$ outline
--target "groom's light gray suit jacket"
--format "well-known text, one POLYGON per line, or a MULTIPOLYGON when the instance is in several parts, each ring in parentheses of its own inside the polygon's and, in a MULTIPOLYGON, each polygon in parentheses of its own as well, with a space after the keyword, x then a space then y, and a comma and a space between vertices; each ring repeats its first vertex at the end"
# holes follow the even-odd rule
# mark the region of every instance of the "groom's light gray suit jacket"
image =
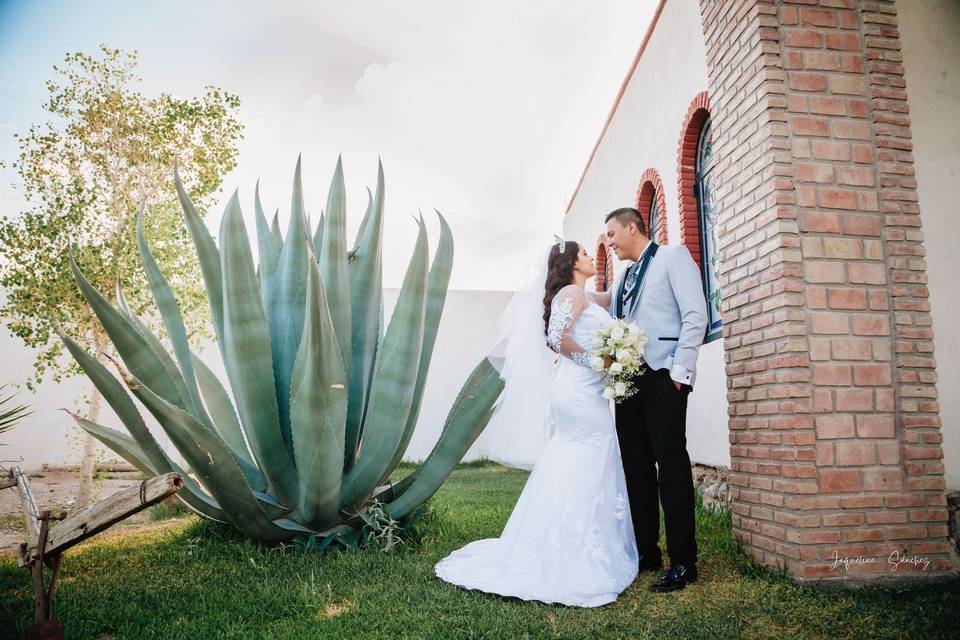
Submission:
MULTIPOLYGON (((706 302, 699 270, 687 248, 681 245, 661 245, 652 258, 638 292, 626 306, 625 319, 641 327, 648 338, 643 358, 652 369, 668 368, 672 380, 693 386, 699 348, 705 336, 707 323, 706 302)), ((615 317, 616 301, 626 273, 625 268, 614 281, 609 311, 615 317)), ((649 242, 641 260, 651 247, 649 242)))

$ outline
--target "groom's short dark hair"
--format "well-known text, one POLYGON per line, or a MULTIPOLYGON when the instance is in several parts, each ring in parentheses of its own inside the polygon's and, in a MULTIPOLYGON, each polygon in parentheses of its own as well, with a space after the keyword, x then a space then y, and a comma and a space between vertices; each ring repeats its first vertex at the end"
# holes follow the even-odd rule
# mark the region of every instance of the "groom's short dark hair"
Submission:
POLYGON ((623 207, 612 211, 605 217, 605 224, 615 217, 621 225, 625 226, 630 222, 634 222, 641 234, 647 235, 646 226, 638 210, 631 207, 623 207))

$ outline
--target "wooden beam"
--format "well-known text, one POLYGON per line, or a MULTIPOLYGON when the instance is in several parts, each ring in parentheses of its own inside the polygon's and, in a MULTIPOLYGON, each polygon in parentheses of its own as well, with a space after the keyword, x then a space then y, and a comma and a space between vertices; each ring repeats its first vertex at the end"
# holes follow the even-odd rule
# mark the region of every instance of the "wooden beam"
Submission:
MULTIPOLYGON (((58 554, 120 521, 177 493, 183 486, 183 479, 177 473, 167 473, 144 481, 139 485, 116 493, 75 513, 51 528, 48 535, 45 556, 58 554)), ((21 556, 21 565, 26 565, 38 556, 35 537, 21 556)))
POLYGON ((39 533, 39 514, 27 475, 23 473, 19 466, 14 466, 11 470, 11 475, 15 481, 24 511, 27 539, 27 546, 36 546, 39 533))
MULTIPOLYGON (((94 471, 111 472, 139 472, 136 467, 126 462, 97 462, 94 467, 94 471)), ((55 464, 45 463, 41 465, 42 472, 76 472, 80 471, 80 464, 55 464)))

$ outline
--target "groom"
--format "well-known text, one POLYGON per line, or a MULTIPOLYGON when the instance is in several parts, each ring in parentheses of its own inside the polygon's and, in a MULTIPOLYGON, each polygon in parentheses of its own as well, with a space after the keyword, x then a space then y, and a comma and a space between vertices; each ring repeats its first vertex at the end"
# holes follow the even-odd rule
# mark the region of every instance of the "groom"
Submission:
POLYGON ((620 208, 606 215, 607 242, 619 259, 634 261, 615 282, 611 297, 611 315, 635 323, 644 331, 648 339, 643 356, 647 370, 633 382, 637 392, 616 406, 616 425, 640 560, 639 571, 660 569, 663 563, 659 544, 659 503, 663 506, 670 569, 650 586, 654 592, 666 592, 680 589, 697 580, 694 497, 690 460, 686 448, 685 427, 688 396, 694 382, 698 351, 704 337, 707 323, 706 306, 699 270, 684 246, 659 246, 648 238, 644 222, 636 208, 620 208))

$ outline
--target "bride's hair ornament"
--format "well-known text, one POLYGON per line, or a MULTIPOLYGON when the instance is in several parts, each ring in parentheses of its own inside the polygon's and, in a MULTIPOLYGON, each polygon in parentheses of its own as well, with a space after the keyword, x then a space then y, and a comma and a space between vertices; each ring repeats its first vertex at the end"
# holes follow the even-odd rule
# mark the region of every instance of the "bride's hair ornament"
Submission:
POLYGON ((554 234, 555 241, 555 245, 561 254, 565 251, 565 246, 566 242, 563 238, 558 235, 554 234))

